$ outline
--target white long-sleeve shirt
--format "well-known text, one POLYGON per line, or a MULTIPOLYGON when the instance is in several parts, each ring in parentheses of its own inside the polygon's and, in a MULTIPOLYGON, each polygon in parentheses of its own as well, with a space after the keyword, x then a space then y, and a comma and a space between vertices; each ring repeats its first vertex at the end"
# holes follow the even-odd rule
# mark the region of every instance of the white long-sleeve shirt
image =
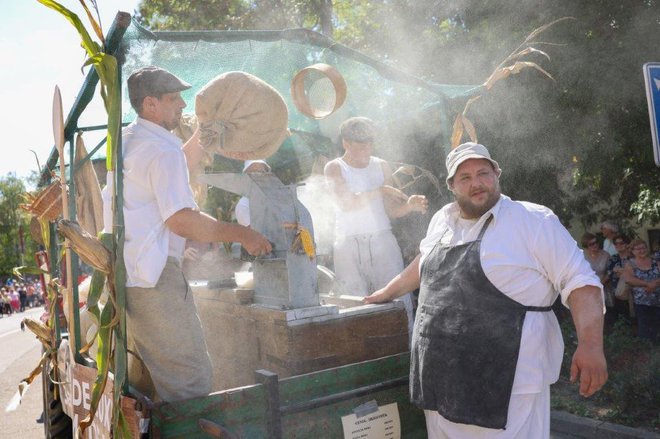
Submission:
MULTIPOLYGON (((426 236, 420 244, 421 257, 420 266, 438 241, 445 245, 457 245, 476 240, 483 224, 490 215, 494 216, 484 235, 481 246, 481 264, 486 276, 500 291, 523 305, 532 306, 551 306, 559 293, 565 306, 572 290, 588 285, 597 286, 602 290, 602 285, 585 259, 577 244, 550 209, 531 203, 514 201, 503 194, 497 204, 476 221, 467 221, 460 218, 459 208, 456 203, 450 203, 435 214, 430 223, 426 236)), ((556 382, 559 376, 564 347, 560 328, 553 312, 528 312, 522 330, 521 345, 513 388, 513 394, 538 393, 546 386, 556 382)))

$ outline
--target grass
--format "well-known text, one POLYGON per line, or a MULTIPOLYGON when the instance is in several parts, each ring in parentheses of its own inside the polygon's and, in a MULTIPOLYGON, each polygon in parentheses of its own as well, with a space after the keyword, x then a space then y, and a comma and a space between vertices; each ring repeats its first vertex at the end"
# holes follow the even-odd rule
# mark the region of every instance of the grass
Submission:
POLYGON ((568 379, 571 359, 577 345, 577 340, 574 328, 569 319, 564 319, 561 325, 565 343, 565 350, 561 376, 558 382, 551 387, 551 408, 580 416, 648 430, 660 434, 660 346, 634 336, 630 324, 622 319, 615 323, 613 327, 606 331, 604 342, 609 375, 608 381, 600 392, 589 398, 579 396, 576 384, 570 383, 568 379))

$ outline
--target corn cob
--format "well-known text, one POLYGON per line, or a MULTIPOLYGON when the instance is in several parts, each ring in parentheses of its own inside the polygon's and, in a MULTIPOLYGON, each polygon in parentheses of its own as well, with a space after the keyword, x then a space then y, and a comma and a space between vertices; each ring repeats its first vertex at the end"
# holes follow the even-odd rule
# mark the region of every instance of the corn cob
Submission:
POLYGON ((307 229, 299 225, 298 228, 298 235, 302 244, 302 248, 306 255, 311 259, 313 259, 315 255, 314 243, 310 233, 307 229))
POLYGON ((82 229, 78 223, 74 221, 61 219, 58 223, 58 229, 69 241, 73 249, 85 263, 102 272, 107 274, 111 272, 111 255, 109 251, 101 242, 98 238, 94 237, 82 229))
POLYGON ((42 323, 31 319, 25 318, 22 322, 27 328, 35 334, 37 338, 46 348, 50 348, 51 342, 51 329, 42 323))

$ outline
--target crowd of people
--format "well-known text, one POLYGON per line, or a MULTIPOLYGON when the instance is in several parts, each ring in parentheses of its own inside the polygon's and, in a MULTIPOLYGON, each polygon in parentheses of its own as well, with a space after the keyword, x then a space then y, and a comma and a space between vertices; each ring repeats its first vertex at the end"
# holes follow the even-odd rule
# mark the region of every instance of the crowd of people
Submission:
POLYGON ((652 253, 647 242, 639 238, 631 240, 624 234, 619 233, 618 227, 614 223, 606 222, 601 225, 601 231, 603 238, 602 247, 597 235, 588 232, 583 235, 581 241, 585 258, 604 285, 606 307, 605 330, 610 331, 616 322, 622 318, 638 336, 660 344, 660 251, 652 253))
POLYGON ((44 304, 41 283, 37 281, 27 280, 24 282, 18 282, 8 279, 4 286, 0 288, 0 317, 8 316, 15 313, 21 313, 28 309, 44 304))

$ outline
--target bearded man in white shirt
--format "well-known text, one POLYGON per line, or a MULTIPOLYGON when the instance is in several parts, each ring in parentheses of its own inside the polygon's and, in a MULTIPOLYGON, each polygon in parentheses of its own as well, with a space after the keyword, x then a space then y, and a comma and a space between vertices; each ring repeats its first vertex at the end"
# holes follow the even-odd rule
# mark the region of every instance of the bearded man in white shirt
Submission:
POLYGON ((446 158, 448 188, 454 193, 455 201, 443 207, 431 220, 426 237, 420 244, 420 255, 384 288, 364 299, 368 303, 385 302, 420 287, 419 305, 414 327, 411 354, 411 401, 425 410, 429 438, 548 438, 550 430, 549 386, 558 379, 563 353, 563 343, 559 325, 550 308, 558 294, 565 305, 570 308, 577 331, 578 346, 571 364, 571 381, 579 380, 580 395, 590 396, 601 388, 608 377, 603 351, 602 332, 604 307, 601 283, 589 266, 575 242, 550 209, 543 206, 511 200, 500 192, 499 179, 502 170, 483 145, 468 142, 452 150, 446 158))
MULTIPOLYGON (((241 243, 252 255, 262 255, 271 251, 271 245, 265 237, 251 229, 239 225, 221 222, 199 211, 190 188, 188 170, 203 156, 197 131, 185 145, 170 131, 178 126, 185 103, 180 93, 192 86, 171 73, 156 67, 146 67, 133 72, 127 80, 130 102, 139 117, 122 131, 125 236, 124 257, 127 275, 126 308, 128 347, 142 359, 155 389, 145 388, 136 383, 137 388, 157 400, 172 401, 206 395, 211 391, 212 369, 196 307, 181 268, 186 239, 203 242, 233 241, 241 243)), ((113 177, 110 172, 104 199, 104 217, 109 231, 112 217, 111 198, 113 177)))

